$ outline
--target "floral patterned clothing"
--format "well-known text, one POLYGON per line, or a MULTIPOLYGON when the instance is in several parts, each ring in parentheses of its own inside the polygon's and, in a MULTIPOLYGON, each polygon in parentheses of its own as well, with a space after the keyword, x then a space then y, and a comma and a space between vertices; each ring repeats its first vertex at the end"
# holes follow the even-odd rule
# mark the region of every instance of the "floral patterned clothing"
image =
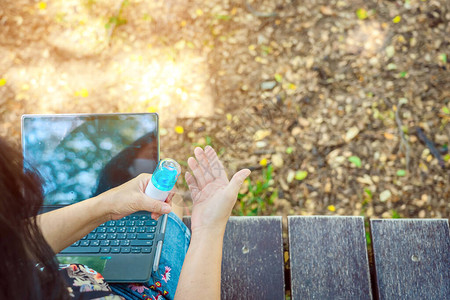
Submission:
POLYGON ((69 265, 60 265, 60 271, 68 285, 68 289, 70 296, 74 299, 87 299, 110 300, 123 300, 124 298, 115 294, 104 280, 102 275, 94 270, 84 265, 78 264, 71 264, 69 265))

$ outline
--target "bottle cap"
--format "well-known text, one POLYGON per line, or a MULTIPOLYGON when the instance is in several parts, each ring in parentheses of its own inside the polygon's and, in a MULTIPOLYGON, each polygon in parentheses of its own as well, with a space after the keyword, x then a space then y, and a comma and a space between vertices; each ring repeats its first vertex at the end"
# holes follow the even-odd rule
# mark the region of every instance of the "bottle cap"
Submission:
POLYGON ((162 191, 171 191, 174 186, 181 172, 181 168, 179 164, 174 160, 169 158, 170 159, 164 159, 159 162, 157 167, 152 176, 151 180, 153 185, 158 189, 162 191))

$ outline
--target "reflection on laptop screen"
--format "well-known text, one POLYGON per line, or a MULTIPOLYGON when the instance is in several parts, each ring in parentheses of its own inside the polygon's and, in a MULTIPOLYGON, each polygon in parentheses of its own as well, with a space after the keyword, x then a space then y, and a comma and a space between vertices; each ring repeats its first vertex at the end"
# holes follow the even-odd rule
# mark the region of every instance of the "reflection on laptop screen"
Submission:
POLYGON ((103 114, 101 115, 24 115, 22 121, 22 144, 25 161, 40 173, 44 183, 45 205, 66 205, 81 201, 99 194, 111 188, 119 185, 144 172, 153 173, 159 159, 158 118, 156 114, 103 114))

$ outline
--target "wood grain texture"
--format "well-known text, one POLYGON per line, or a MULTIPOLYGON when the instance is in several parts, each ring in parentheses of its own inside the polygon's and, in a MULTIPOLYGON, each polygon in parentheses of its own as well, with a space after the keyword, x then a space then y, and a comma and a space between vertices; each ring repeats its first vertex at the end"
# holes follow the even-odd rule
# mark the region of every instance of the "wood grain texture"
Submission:
POLYGON ((380 299, 450 299, 450 259, 449 255, 450 246, 449 227, 448 220, 439 219, 401 219, 399 220, 371 220, 371 230, 376 272, 378 293, 380 299))
POLYGON ((315 216, 310 217, 294 216, 288 216, 290 255, 291 279, 291 291, 293 300, 300 299, 372 299, 372 295, 363 217, 337 217, 315 216))
MULTIPOLYGON (((222 269, 222 299, 285 299, 285 293, 284 268, 283 253, 282 230, 282 217, 231 217, 227 225, 224 238, 222 269)), ((185 217, 183 220, 189 228, 190 226, 190 219, 185 217)))

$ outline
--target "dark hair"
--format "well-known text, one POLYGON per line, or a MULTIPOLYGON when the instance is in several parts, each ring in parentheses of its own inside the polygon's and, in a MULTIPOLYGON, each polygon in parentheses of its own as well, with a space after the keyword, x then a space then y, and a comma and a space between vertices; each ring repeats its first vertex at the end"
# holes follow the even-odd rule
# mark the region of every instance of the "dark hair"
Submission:
POLYGON ((63 279, 58 272, 58 266, 53 251, 44 238, 37 224, 36 217, 43 202, 42 184, 36 172, 24 172, 22 155, 17 151, 8 145, 6 141, 0 138, 0 254, 1 258, 0 273, 0 299, 69 299, 69 295, 63 279))

